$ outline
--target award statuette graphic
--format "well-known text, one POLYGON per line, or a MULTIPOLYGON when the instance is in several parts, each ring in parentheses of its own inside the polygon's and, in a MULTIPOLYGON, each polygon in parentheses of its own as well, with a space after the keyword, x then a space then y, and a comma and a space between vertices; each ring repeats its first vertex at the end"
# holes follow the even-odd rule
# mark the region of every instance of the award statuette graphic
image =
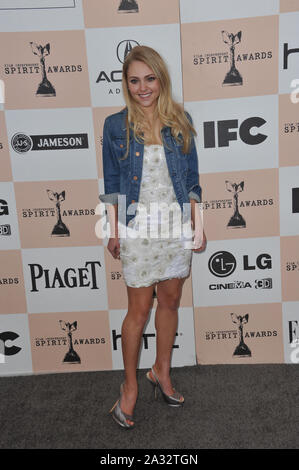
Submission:
POLYGON ((55 201, 56 207, 57 222, 54 227, 52 231, 51 236, 55 236, 62 237, 70 236, 70 232, 66 225, 62 222, 61 215, 60 205, 65 199, 65 190, 60 193, 54 192, 50 190, 47 190, 48 196, 50 200, 55 201))
POLYGON ((238 325, 239 340, 239 344, 236 348, 233 354, 233 356, 242 358, 245 357, 251 357, 251 352, 247 345, 244 343, 243 334, 243 325, 247 323, 248 323, 249 313, 243 316, 232 313, 231 314, 232 321, 238 325))
POLYGON ((241 31, 234 35, 233 33, 229 33, 223 30, 222 33, 222 37, 224 42, 229 45, 230 53, 230 65, 231 65, 230 69, 227 73, 222 83, 222 86, 230 86, 243 85, 243 81, 242 77, 238 71, 235 66, 235 45, 241 42, 241 31))
POLYGON ((225 181, 226 185, 226 189, 230 192, 233 192, 234 204, 234 213, 230 219, 227 225, 227 228, 246 228, 246 223, 244 219, 240 213, 239 214, 238 201, 238 193, 243 191, 244 187, 244 181, 238 184, 229 182, 230 181, 225 181))
POLYGON ((138 13, 139 11, 138 5, 136 1, 137 0, 121 0, 118 9, 118 13, 138 13))
POLYGON ((53 86, 47 78, 46 74, 45 63, 45 57, 50 54, 50 45, 48 42, 44 47, 33 42, 30 42, 32 52, 40 58, 40 61, 42 73, 42 80, 40 83, 36 92, 36 97, 49 97, 56 96, 56 92, 53 86))
POLYGON ((81 359, 73 348, 72 339, 72 332, 77 330, 77 321, 76 321, 72 323, 65 323, 64 321, 60 320, 59 319, 60 325, 62 330, 66 331, 68 336, 68 343, 69 349, 65 356, 63 360, 63 362, 71 364, 79 364, 81 363, 81 359))

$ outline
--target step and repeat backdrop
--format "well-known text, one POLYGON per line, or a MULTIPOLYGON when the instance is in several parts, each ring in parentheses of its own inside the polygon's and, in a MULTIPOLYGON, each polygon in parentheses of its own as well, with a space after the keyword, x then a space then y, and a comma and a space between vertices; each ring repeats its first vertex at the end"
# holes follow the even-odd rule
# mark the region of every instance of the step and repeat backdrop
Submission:
MULTIPOLYGON (((105 117, 121 109, 124 104, 121 88, 122 66, 128 51, 137 44, 154 47, 166 59, 172 79, 174 96, 192 115, 196 128, 205 230, 208 240, 207 249, 201 254, 193 254, 192 273, 185 283, 179 311, 179 324, 173 349, 172 366, 203 364, 299 363, 299 0, 252 0, 248 2, 227 0, 0 0, 0 74, 1 82, 0 131, 0 375, 9 375, 122 369, 121 326, 127 311, 127 299, 120 261, 113 259, 106 248, 107 240, 98 238, 95 229, 102 213, 98 195, 103 192, 102 151, 102 130, 105 117)), ((151 314, 143 335, 139 368, 152 366, 155 355, 154 299, 151 314)))

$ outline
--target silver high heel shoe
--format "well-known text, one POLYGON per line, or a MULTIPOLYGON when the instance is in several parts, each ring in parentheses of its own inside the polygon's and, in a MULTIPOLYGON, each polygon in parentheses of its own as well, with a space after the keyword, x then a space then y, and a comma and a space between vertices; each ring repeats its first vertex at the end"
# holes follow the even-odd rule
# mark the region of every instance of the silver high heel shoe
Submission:
POLYGON ((122 427, 126 429, 131 429, 136 425, 134 424, 132 425, 127 422, 127 420, 133 421, 133 415, 129 415, 125 413, 121 410, 120 404, 122 396, 123 390, 123 384, 122 382, 120 389, 120 396, 119 398, 113 406, 110 411, 112 414, 113 419, 122 427))
POLYGON ((174 394, 170 395, 167 395, 164 391, 154 371, 153 366, 151 370, 151 371, 155 379, 155 381, 152 380, 150 376, 150 372, 147 372, 146 377, 150 382, 153 385, 155 393, 155 399, 157 399, 157 392, 158 388, 159 388, 166 403, 170 406, 175 407, 179 407, 183 405, 184 401, 184 398, 181 402, 182 395, 174 389, 174 394))

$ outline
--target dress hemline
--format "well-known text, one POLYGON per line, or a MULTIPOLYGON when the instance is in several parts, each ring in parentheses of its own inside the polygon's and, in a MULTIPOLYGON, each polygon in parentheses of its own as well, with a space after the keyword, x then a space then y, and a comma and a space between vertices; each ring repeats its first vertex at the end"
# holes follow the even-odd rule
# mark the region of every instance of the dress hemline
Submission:
POLYGON ((149 287, 154 284, 166 280, 177 279, 181 279, 187 277, 189 277, 190 273, 190 268, 188 271, 188 274, 184 275, 180 275, 172 276, 171 277, 167 276, 164 278, 160 278, 156 280, 150 281, 151 282, 144 285, 138 286, 129 285, 125 280, 125 284, 129 287, 138 288, 145 287, 149 287))

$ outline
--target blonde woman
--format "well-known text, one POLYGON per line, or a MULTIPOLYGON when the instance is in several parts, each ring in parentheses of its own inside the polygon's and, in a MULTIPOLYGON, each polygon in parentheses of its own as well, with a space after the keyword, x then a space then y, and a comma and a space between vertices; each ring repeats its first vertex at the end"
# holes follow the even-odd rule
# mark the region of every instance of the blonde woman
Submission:
POLYGON ((193 251, 199 252, 205 249, 206 240, 198 214, 198 204, 201 200, 201 189, 198 183, 198 164, 194 137, 195 133, 190 116, 172 99, 170 78, 164 61, 156 51, 146 46, 135 46, 127 56, 123 66, 123 92, 127 108, 105 119, 103 138, 103 162, 105 194, 99 196, 101 200, 109 205, 111 232, 107 248, 114 258, 120 259, 128 296, 128 311, 122 325, 122 348, 125 373, 125 382, 121 385, 120 397, 110 411, 116 422, 125 429, 132 429, 134 425, 133 415, 138 393, 136 372, 142 333, 152 305, 153 294, 156 287, 157 305, 155 316, 156 340, 156 360, 151 370, 145 375, 156 391, 160 391, 166 403, 171 406, 183 406, 184 400, 183 395, 173 388, 170 376, 171 354, 178 323, 178 310, 184 281, 189 276, 193 251), (171 208, 170 213, 150 210, 157 204, 171 208), (176 232, 178 228, 187 226, 192 223, 191 237, 183 230, 176 232))

